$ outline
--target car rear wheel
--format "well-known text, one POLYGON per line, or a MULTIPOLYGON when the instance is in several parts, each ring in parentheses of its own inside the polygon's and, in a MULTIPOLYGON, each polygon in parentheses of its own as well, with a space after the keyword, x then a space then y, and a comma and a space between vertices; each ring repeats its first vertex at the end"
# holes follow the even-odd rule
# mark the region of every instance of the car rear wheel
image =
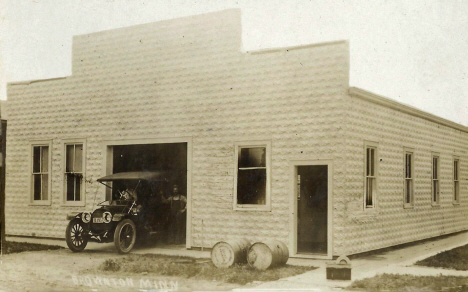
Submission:
POLYGON ((135 243, 136 239, 136 229, 135 225, 133 221, 129 219, 125 219, 118 224, 115 231, 114 236, 114 243, 116 248, 119 253, 127 253, 131 251, 135 243))
POLYGON ((84 225, 80 218, 76 218, 72 220, 71 220, 68 225, 66 229, 66 241, 69 248, 74 252, 79 252, 83 250, 86 246, 88 242, 88 238, 84 228, 84 225))

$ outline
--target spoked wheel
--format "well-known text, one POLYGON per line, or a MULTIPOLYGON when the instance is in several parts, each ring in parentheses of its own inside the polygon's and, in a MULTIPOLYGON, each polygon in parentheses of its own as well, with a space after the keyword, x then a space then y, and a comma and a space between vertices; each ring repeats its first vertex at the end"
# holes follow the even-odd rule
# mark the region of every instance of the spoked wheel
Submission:
POLYGON ((136 229, 135 225, 131 219, 125 219, 118 224, 115 231, 114 236, 114 243, 116 248, 119 253, 127 253, 131 251, 134 246, 136 239, 136 229))
POLYGON ((83 222, 78 218, 74 218, 76 219, 71 220, 68 225, 66 231, 66 241, 69 248, 74 252, 79 252, 83 250, 86 246, 88 242, 88 238, 84 228, 83 222))

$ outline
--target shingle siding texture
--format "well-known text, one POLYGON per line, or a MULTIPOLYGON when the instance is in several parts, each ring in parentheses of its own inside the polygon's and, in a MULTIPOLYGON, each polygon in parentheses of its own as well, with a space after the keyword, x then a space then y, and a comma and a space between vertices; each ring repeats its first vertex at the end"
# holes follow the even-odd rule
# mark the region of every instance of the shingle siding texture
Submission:
MULTIPOLYGON (((8 234, 63 237, 66 224, 65 213, 84 208, 63 206, 63 170, 64 138, 86 138, 86 180, 94 180, 103 174, 105 151, 103 141, 124 139, 192 137, 192 245, 210 247, 217 241, 232 238, 246 237, 252 240, 277 239, 289 242, 290 192, 290 160, 326 158, 335 160, 333 181, 335 201, 345 199, 344 136, 345 101, 347 97, 349 62, 349 48, 346 42, 295 49, 250 54, 240 51, 241 37, 240 19, 238 10, 230 10, 225 12, 115 30, 75 37, 73 48, 73 75, 65 79, 9 86, 8 162, 6 213, 8 234), (234 166, 234 142, 251 141, 271 141, 271 212, 233 210, 234 166), (52 141, 52 206, 29 206, 30 144, 35 139, 52 141)), ((98 201, 104 197, 104 188, 95 182, 85 182, 86 208, 91 209, 96 195, 98 201)))
POLYGON ((346 159, 347 167, 346 184, 347 196, 343 207, 345 212, 337 225, 346 226, 344 232, 336 234, 340 245, 335 247, 335 252, 349 254, 372 250, 468 229, 468 196, 467 189, 468 155, 467 151, 468 134, 464 132, 421 118, 352 96, 347 114, 346 133, 346 159), (364 141, 378 142, 378 168, 377 205, 376 209, 363 211, 364 181, 364 141), (414 208, 403 209, 404 159, 404 147, 414 148, 414 208), (432 152, 438 152, 440 156, 440 207, 431 207, 431 188, 432 152), (453 205, 453 155, 460 157, 460 205, 453 205))

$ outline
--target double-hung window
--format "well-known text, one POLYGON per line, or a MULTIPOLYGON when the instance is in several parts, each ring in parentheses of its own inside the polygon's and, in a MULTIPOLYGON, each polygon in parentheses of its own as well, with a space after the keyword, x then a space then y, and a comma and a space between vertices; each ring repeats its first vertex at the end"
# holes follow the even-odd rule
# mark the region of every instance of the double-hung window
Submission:
POLYGON ((84 161, 84 143, 65 143, 65 170, 64 174, 65 186, 65 204, 72 204, 75 202, 84 202, 83 197, 83 193, 84 161))
POLYGON ((454 203, 459 203, 460 201, 459 182, 459 160, 458 158, 454 158, 453 163, 453 199, 454 203))
POLYGON ((31 188, 31 203, 34 204, 44 205, 45 204, 50 204, 50 170, 51 166, 50 155, 50 148, 51 150, 50 141, 45 143, 34 143, 32 146, 31 188))
POLYGON ((413 151, 409 150, 405 150, 404 164, 405 162, 404 169, 404 205, 405 207, 409 207, 413 206, 414 198, 414 185, 413 181, 414 171, 414 164, 413 151))
POLYGON ((234 208, 238 210, 246 209, 265 210, 270 210, 270 190, 269 186, 270 170, 270 142, 260 143, 236 144, 235 153, 236 170, 234 191, 234 208))
POLYGON ((432 157, 432 204, 434 205, 438 205, 440 201, 440 187, 439 182, 440 162, 439 155, 437 154, 433 154, 432 157))
POLYGON ((375 208, 376 203, 377 187, 377 145, 373 143, 366 143, 365 148, 365 181, 364 202, 364 206, 366 209, 375 208))

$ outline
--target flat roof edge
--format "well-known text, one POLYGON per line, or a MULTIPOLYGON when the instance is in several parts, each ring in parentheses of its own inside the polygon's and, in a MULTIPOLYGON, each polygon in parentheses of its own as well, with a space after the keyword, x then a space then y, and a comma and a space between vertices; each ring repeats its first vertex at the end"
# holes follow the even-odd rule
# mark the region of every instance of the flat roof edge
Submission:
POLYGON ((347 44, 350 42, 347 40, 336 40, 338 41, 333 41, 317 43, 307 44, 294 46, 286 47, 281 47, 262 49, 248 51, 244 52, 252 55, 268 53, 272 53, 284 51, 290 51, 302 49, 306 49, 308 48, 325 46, 339 44, 347 44))
POLYGON ((67 76, 63 77, 59 77, 43 79, 31 80, 26 81, 10 82, 6 84, 13 86, 20 85, 29 85, 33 83, 46 82, 50 81, 54 81, 64 79, 66 79, 70 76, 67 76))
POLYGON ((397 110, 405 113, 437 123, 448 127, 468 133, 468 127, 446 119, 440 117, 421 110, 417 108, 404 104, 383 96, 355 87, 350 87, 348 91, 350 95, 363 99, 367 101, 397 110))

